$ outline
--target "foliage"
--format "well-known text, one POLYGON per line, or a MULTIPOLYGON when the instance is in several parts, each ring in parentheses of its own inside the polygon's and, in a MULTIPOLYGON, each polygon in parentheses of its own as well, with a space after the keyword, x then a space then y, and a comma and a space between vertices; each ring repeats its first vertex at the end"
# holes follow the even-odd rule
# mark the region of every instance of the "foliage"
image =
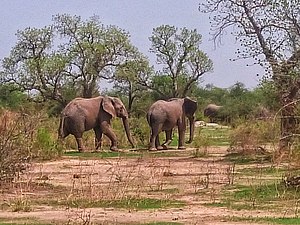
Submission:
POLYGON ((36 152, 35 154, 41 159, 51 159, 60 156, 62 153, 62 147, 58 145, 56 138, 52 137, 53 133, 46 128, 44 127, 40 127, 37 131, 36 139, 34 143, 34 148, 36 152))
POLYGON ((115 74, 114 85, 113 89, 118 93, 119 97, 127 97, 127 107, 129 114, 133 113, 134 103, 144 97, 147 90, 144 84, 146 84, 154 72, 152 66, 151 68, 147 59, 140 55, 134 60, 130 61, 118 66, 115 74))
POLYGON ((68 56, 70 60, 68 63, 70 68, 69 75, 75 83, 80 84, 80 88, 82 92, 82 97, 92 97, 97 89, 97 83, 100 78, 111 79, 116 67, 126 61, 133 59, 137 53, 137 49, 130 43, 129 34, 115 25, 106 26, 102 24, 97 16, 93 16, 88 20, 84 21, 78 16, 72 16, 64 14, 54 16, 54 26, 59 34, 67 40, 61 47, 62 53, 68 56))
POLYGON ((27 96, 16 87, 16 85, 12 84, 3 84, 1 85, 0 86, 0 107, 7 108, 16 109, 14 110, 21 108, 24 103, 26 102, 27 96))
POLYGON ((34 131, 35 125, 32 120, 24 115, 5 110, 1 112, 0 118, 1 123, 0 126, 0 181, 5 180, 11 180, 23 170, 26 169, 27 163, 29 162, 30 150, 31 144, 30 139, 32 136, 34 131))
POLYGON ((299 28, 300 22, 300 5, 298 0, 292 1, 279 0, 271 1, 242 1, 236 0, 232 1, 220 0, 211 0, 200 5, 200 10, 211 15, 211 26, 215 43, 221 40, 223 34, 229 29, 232 35, 240 42, 242 49, 237 50, 238 57, 243 58, 254 58, 256 63, 264 67, 269 74, 275 88, 276 94, 282 108, 281 112, 281 138, 279 150, 287 150, 294 133, 297 121, 294 117, 296 114, 296 107, 295 100, 299 99, 300 81, 299 71, 300 59, 300 32, 299 28))
POLYGON ((151 51, 156 54, 158 64, 162 65, 162 70, 156 74, 160 76, 169 76, 164 79, 170 79, 170 90, 164 90, 152 83, 147 87, 158 92, 161 96, 176 97, 184 97, 188 95, 192 86, 197 83, 202 75, 212 70, 212 62, 204 52, 200 50, 199 46, 201 43, 201 35, 195 30, 189 30, 185 27, 180 29, 169 25, 163 25, 153 29, 152 36, 149 38, 152 44, 151 51))
POLYGON ((243 121, 232 130, 230 136, 231 143, 230 147, 236 151, 241 151, 244 153, 264 153, 264 149, 266 144, 274 142, 278 137, 278 132, 275 132, 280 129, 271 121, 253 121, 251 120, 247 121, 243 121))
POLYGON ((52 46, 54 41, 54 32, 51 26, 48 26, 40 29, 36 28, 26 28, 25 30, 17 32, 17 43, 12 49, 10 55, 3 60, 3 66, 4 70, 1 79, 6 83, 13 83, 21 90, 26 91, 30 91, 35 94, 38 93, 41 100, 50 99, 56 100, 62 104, 65 104, 64 99, 60 92, 60 89, 66 81, 66 76, 67 59, 64 55, 52 50, 52 46))
POLYGON ((222 200, 223 206, 234 209, 238 210, 245 209, 254 209, 265 208, 263 209, 271 208, 273 209, 282 207, 282 203, 287 201, 290 208, 290 201, 296 201, 299 197, 299 191, 287 188, 281 183, 276 182, 274 183, 266 183, 250 185, 250 186, 239 185, 231 187, 224 191, 224 196, 226 197, 222 200))
POLYGON ((45 115, 41 113, 28 114, 24 112, 15 112, 4 110, 0 114, 0 154, 0 180, 11 180, 21 172, 26 169, 29 164, 32 160, 37 158, 42 159, 48 159, 61 154, 61 149, 57 145, 55 140, 51 136, 49 132, 43 128, 38 128, 43 120, 45 115))
POLYGON ((68 93, 76 96, 91 97, 98 94, 98 83, 101 78, 111 79, 116 67, 135 58, 138 53, 137 49, 130 43, 129 34, 123 30, 115 26, 104 26, 95 15, 88 20, 84 21, 78 16, 64 15, 57 15, 53 17, 53 24, 42 28, 28 28, 17 32, 17 43, 12 49, 10 55, 3 60, 3 66, 4 70, 1 74, 1 80, 6 83, 13 83, 17 85, 20 90, 29 91, 38 101, 53 100, 62 105, 66 105, 69 99, 68 93))
POLYGON ((145 118, 136 118, 131 120, 132 134, 135 139, 137 143, 137 146, 147 146, 149 141, 150 135, 150 128, 145 118))

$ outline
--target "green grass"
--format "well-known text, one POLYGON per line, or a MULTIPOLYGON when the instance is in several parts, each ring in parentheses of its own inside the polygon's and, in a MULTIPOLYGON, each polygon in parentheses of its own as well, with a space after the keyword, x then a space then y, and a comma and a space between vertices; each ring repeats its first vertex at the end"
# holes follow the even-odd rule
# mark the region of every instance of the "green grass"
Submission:
POLYGON ((244 176, 260 175, 261 176, 270 176, 275 178, 277 177, 281 177, 287 174, 293 174, 297 175, 300 173, 300 169, 294 168, 283 168, 285 167, 278 168, 273 166, 259 167, 260 166, 253 168, 245 168, 237 170, 237 172, 238 172, 244 176))
POLYGON ((300 218, 262 218, 257 220, 259 221, 257 222, 268 222, 274 224, 292 225, 296 225, 300 224, 300 218))
POLYGON ((139 199, 135 198, 129 198, 118 200, 91 200, 79 198, 78 199, 62 200, 50 200, 43 202, 38 202, 41 204, 47 204, 53 206, 66 206, 74 208, 95 208, 100 207, 109 208, 107 207, 120 208, 132 209, 143 210, 151 209, 168 208, 177 208, 182 207, 186 204, 185 203, 181 201, 171 200, 167 200, 147 198, 143 198, 139 199))
POLYGON ((233 186, 224 190, 222 195, 223 197, 222 202, 205 204, 205 205, 209 206, 218 207, 226 207, 231 209, 240 210, 262 209, 263 210, 272 209, 289 208, 292 203, 294 206, 300 197, 300 191, 292 188, 287 188, 281 183, 273 183, 267 184, 246 186, 241 185, 237 186, 233 186))
POLYGON ((296 225, 300 224, 300 218, 293 217, 291 218, 285 218, 279 217, 281 218, 265 217, 260 217, 262 218, 256 217, 238 217, 232 216, 234 217, 225 217, 224 220, 229 221, 239 222, 243 221, 259 223, 277 224, 284 225, 296 225))
POLYGON ((209 140, 211 146, 226 146, 230 144, 229 134, 230 130, 231 129, 225 128, 208 128, 204 127, 202 128, 197 128, 195 132, 195 134, 197 134, 203 136, 209 140))
POLYGON ((230 153, 225 156, 225 161, 231 162, 237 164, 244 164, 255 163, 260 164, 270 162, 272 161, 272 156, 270 155, 247 155, 239 153, 230 153))

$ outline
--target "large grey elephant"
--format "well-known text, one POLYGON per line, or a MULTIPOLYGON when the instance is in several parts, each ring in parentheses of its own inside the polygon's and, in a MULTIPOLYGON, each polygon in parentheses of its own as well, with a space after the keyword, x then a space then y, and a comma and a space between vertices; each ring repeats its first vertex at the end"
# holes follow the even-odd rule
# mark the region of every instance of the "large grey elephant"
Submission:
POLYGON ((197 109, 197 102, 187 97, 185 98, 175 98, 168 100, 170 101, 159 100, 152 104, 147 113, 147 119, 148 123, 151 128, 151 134, 150 139, 149 150, 156 150, 167 149, 167 145, 171 142, 172 134, 172 129, 177 126, 178 128, 179 139, 178 144, 178 149, 185 149, 184 144, 186 125, 186 117, 188 117, 190 125, 190 135, 189 142, 193 141, 194 131, 194 115, 197 109), (161 146, 159 139, 159 134, 162 130, 166 132, 166 140, 161 146))
POLYGON ((79 151, 84 151, 84 147, 82 141, 82 136, 84 132, 93 129, 95 133, 95 149, 101 148, 102 136, 104 133, 111 141, 111 145, 110 149, 113 151, 117 151, 117 138, 111 127, 111 119, 117 116, 118 117, 122 118, 123 123, 128 140, 134 148, 133 140, 130 134, 128 119, 128 114, 126 109, 122 101, 118 98, 106 96, 100 96, 93 98, 76 98, 69 103, 63 110, 61 114, 60 124, 59 129, 59 137, 64 138, 70 134, 74 135, 76 139, 79 151))
POLYGON ((218 113, 223 106, 221 106, 214 104, 208 104, 204 109, 204 116, 208 117, 210 120, 210 122, 215 122, 215 118, 217 117, 218 113))

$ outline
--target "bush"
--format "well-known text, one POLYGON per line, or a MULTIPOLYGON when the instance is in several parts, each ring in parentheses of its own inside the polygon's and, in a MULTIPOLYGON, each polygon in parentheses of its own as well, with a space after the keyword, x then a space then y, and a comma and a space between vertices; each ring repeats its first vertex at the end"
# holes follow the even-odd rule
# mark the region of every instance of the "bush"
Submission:
POLYGON ((50 159, 58 156, 62 154, 62 147, 58 145, 58 142, 53 137, 53 133, 51 136, 51 131, 44 127, 42 127, 37 130, 37 132, 36 139, 34 143, 34 148, 39 159, 50 159))
MULTIPOLYGON (((0 113, 0 181, 7 180, 11 180, 24 170, 28 166, 32 159, 37 158, 39 159, 50 158, 49 151, 53 151, 56 155, 60 154, 53 138, 51 138, 50 132, 43 128, 39 128, 46 118, 46 114, 41 113, 33 113, 31 115, 21 112, 13 112, 6 110, 2 110, 0 113), (45 157, 46 154, 49 157, 45 157)), ((52 153, 50 157, 53 157, 52 153)))
POLYGON ((254 151, 255 153, 258 149, 260 151, 264 151, 266 145, 274 142, 278 138, 279 130, 277 126, 271 121, 255 121, 245 121, 236 126, 236 128, 231 131, 230 136, 231 148, 245 153, 249 152, 250 153, 254 151))
POLYGON ((1 123, 0 124, 0 180, 9 180, 13 179, 16 175, 24 169, 30 158, 30 152, 31 146, 35 125, 35 121, 31 121, 25 114, 16 113, 5 110, 1 112, 0 119, 1 123))

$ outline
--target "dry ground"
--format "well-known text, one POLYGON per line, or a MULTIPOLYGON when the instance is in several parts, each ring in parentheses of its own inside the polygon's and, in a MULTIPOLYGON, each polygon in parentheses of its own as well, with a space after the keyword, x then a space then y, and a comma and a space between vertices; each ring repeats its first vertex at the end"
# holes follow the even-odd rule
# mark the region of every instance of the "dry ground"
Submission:
POLYGON ((38 221, 66 224, 140 224, 152 222, 175 222, 183 224, 213 224, 217 225, 234 224, 248 224, 244 222, 231 222, 229 217, 249 217, 280 216, 279 212, 265 211, 243 210, 237 211, 219 207, 207 206, 202 203, 214 203, 219 201, 221 188, 235 182, 233 174, 234 166, 230 163, 220 160, 226 152, 226 148, 209 148, 210 157, 192 158, 191 149, 184 151, 174 151, 178 155, 170 157, 162 156, 154 156, 150 153, 135 157, 93 158, 64 157, 60 160, 40 163, 36 163, 12 185, 2 186, 0 201, 4 207, 0 210, 0 218, 11 218, 14 222, 18 217, 20 222, 26 218, 34 218, 38 221), (157 209, 140 210, 132 209, 122 209, 110 207, 93 207, 71 208, 62 203, 70 200, 85 199, 92 201, 124 199, 129 196, 133 198, 151 198, 169 200, 177 200, 185 202, 185 206, 157 209), (21 211, 13 212, 12 208, 18 205, 29 205, 30 212, 21 211), (58 204, 50 203, 54 201, 58 204))

